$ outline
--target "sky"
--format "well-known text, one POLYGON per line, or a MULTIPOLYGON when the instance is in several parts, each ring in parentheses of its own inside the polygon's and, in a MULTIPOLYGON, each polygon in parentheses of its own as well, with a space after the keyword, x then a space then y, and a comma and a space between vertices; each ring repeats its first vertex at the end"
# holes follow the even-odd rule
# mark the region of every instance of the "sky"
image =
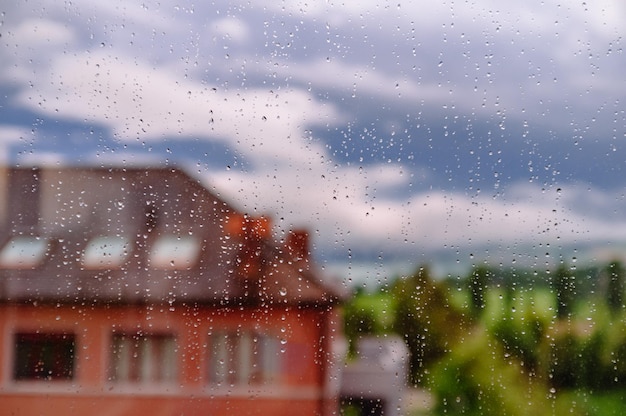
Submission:
POLYGON ((470 0, 464 1, 252 2, 125 1, 32 1, 0 5, 0 159, 11 165, 179 166, 248 214, 272 217, 278 239, 287 228, 305 226, 311 231, 314 255, 328 273, 349 283, 379 283, 427 263, 439 274, 459 273, 478 263, 546 269, 560 262, 602 261, 626 254, 626 55, 624 51, 626 3, 617 0, 587 2, 470 0))

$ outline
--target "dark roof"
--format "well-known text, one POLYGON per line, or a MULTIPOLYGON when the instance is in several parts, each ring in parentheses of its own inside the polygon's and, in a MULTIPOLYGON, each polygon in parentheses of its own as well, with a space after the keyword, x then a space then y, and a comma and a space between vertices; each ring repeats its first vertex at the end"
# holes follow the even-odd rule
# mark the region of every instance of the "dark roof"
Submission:
POLYGON ((0 208, 0 246, 14 251, 4 260, 0 249, 0 302, 43 302, 186 303, 190 302, 228 304, 275 302, 306 304, 325 304, 338 298, 337 292, 324 284, 308 256, 296 256, 270 237, 250 238, 249 230, 235 234, 227 225, 234 218, 251 220, 211 192, 181 170, 168 168, 5 168, 0 177, 0 187, 5 203, 0 208), (38 260, 32 242, 21 245, 13 239, 17 236, 34 237, 44 242, 45 254, 38 260), (85 260, 85 249, 95 241, 94 255, 85 260), (155 252, 159 244, 166 250, 155 252))

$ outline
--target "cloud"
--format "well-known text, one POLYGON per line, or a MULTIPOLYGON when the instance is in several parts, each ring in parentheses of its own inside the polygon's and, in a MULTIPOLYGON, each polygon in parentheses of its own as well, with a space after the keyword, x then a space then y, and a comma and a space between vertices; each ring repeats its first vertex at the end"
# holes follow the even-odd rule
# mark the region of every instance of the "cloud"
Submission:
POLYGON ((74 40, 74 32, 66 26, 54 21, 47 19, 28 19, 19 23, 9 34, 11 41, 16 42, 20 48, 53 48, 69 44, 74 40))
MULTIPOLYGON (((427 14, 420 3, 380 6, 376 1, 339 6, 305 4, 297 2, 264 6, 255 11, 230 9, 225 13, 207 14, 173 2, 154 8, 115 2, 107 5, 85 2, 77 6, 79 15, 94 15, 94 28, 121 19, 123 27, 115 23, 110 31, 92 30, 96 35, 92 44, 55 62, 49 74, 61 94, 75 100, 86 93, 118 98, 122 111, 145 112, 144 102, 161 102, 186 109, 173 116, 162 112, 157 117, 172 126, 167 133, 195 134, 206 127, 199 119, 210 119, 201 110, 211 104, 212 96, 201 96, 206 88, 218 87, 225 92, 224 82, 256 76, 235 89, 242 94, 261 89, 261 81, 277 75, 288 83, 298 83, 285 88, 291 93, 307 93, 307 88, 314 87, 310 97, 326 93, 354 100, 373 97, 387 108, 402 108, 411 105, 433 111, 449 111, 479 117, 496 117, 505 125, 507 119, 519 119, 532 125, 538 122, 560 129, 568 123, 586 124, 594 118, 593 111, 601 113, 598 101, 610 96, 619 97, 619 71, 603 77, 590 75, 589 57, 584 56, 584 47, 618 39, 623 30, 616 20, 606 16, 624 7, 609 1, 586 8, 578 5, 564 9, 555 2, 507 4, 484 0, 468 4, 439 3, 429 6, 427 14), (301 17, 319 35, 300 40, 299 45, 310 45, 304 57, 292 52, 280 53, 267 45, 281 33, 271 29, 256 38, 249 36, 261 28, 250 17, 257 14, 271 18, 264 27, 271 27, 284 17, 282 25, 288 27, 301 17), (68 71, 84 71, 80 77, 87 88, 58 87, 68 71), (316 48, 325 39, 336 47, 316 48), (142 96, 121 96, 129 88, 142 96), (155 85, 162 86, 163 94, 151 93, 155 85), (220 38, 229 42, 205 41, 204 37, 220 38), (93 65, 99 65, 107 70, 95 71, 93 65), (102 38, 105 48, 99 48, 98 38, 102 38), (116 78, 123 74, 131 83, 116 78), (171 101, 162 96, 171 92, 171 101), (226 80, 217 83, 215 76, 226 80), (190 102, 194 109, 184 108, 190 102), (142 45, 142 50, 129 44, 142 45), (140 98, 147 96, 158 101, 140 98)), ((152 119, 150 124, 130 121, 115 131, 121 136, 154 136, 165 129, 152 119)), ((43 79, 38 85, 48 97, 32 98, 38 103, 57 94, 43 79)), ((87 115, 92 119, 95 113, 109 111, 106 104, 87 115)), ((73 29, 88 34, 82 24, 73 23, 73 29)), ((46 22, 57 30, 69 24, 46 22)), ((73 52, 80 43, 76 40, 66 48, 73 52)), ((345 111, 361 111, 347 104, 345 111)), ((610 71, 610 60, 602 68, 610 71)))
POLYGON ((27 138, 31 138, 31 131, 26 128, 22 126, 16 125, 11 125, 5 124, 0 126, 0 144, 5 145, 14 142, 18 142, 27 138))
POLYGON ((0 124, 0 163, 7 163, 9 156, 9 148, 12 144, 21 142, 22 141, 30 139, 32 140, 32 135, 30 131, 25 128, 21 126, 9 125, 4 125, 0 124))
POLYGON ((62 152, 39 152, 35 153, 30 153, 24 154, 19 157, 19 166, 44 167, 49 167, 62 166, 67 164, 71 162, 71 160, 67 155, 62 152))
POLYGON ((44 72, 49 65, 51 60, 62 50, 69 47, 76 38, 72 29, 58 22, 48 19, 38 18, 40 19, 28 18, 7 27, 3 37, 6 47, 0 48, 0 79, 7 83, 16 84, 23 88, 33 87, 42 77, 40 69, 44 72))
POLYGON ((243 43, 248 40, 250 34, 247 25, 240 19, 233 17, 229 17, 216 20, 211 27, 211 31, 214 36, 219 36, 236 42, 237 43, 243 43))
POLYGON ((316 125, 327 125, 339 122, 342 116, 333 104, 316 101, 310 94, 299 90, 250 89, 246 91, 226 90, 209 85, 183 80, 165 69, 155 70, 131 58, 112 56, 103 51, 83 57, 59 56, 49 68, 49 83, 41 83, 36 90, 24 89, 16 97, 22 106, 53 116, 79 121, 83 120, 108 126, 118 141, 148 141, 194 137, 225 142, 237 152, 254 162, 273 165, 308 163, 325 152, 321 145, 306 137, 306 130, 316 125))
POLYGON ((626 87, 620 76, 623 59, 619 58, 619 45, 625 33, 622 25, 613 18, 605 18, 607 14, 619 15, 624 6, 608 1, 596 5, 563 7, 556 2, 523 2, 512 4, 485 0, 458 4, 446 2, 429 5, 426 13, 421 2, 381 7, 374 1, 340 6, 305 6, 299 3, 286 5, 293 14, 308 20, 331 45, 306 59, 280 61, 277 72, 285 78, 343 98, 350 107, 355 100, 372 97, 387 108, 417 107, 431 117, 434 111, 451 111, 456 114, 499 120, 502 126, 522 122, 533 127, 563 131, 573 124, 582 128, 591 124, 593 133, 605 139, 610 112, 605 111, 608 105, 616 106, 626 87), (321 18, 341 22, 327 25, 321 18))
POLYGON ((371 165, 364 168, 347 168, 329 169, 322 165, 312 165, 305 168, 294 168, 291 176, 283 175, 280 180, 269 170, 258 170, 254 174, 226 172, 210 172, 210 181, 225 194, 231 193, 248 208, 280 218, 286 218, 287 225, 305 223, 315 228, 324 239, 323 245, 328 249, 334 247, 363 252, 375 251, 384 242, 385 251, 408 255, 412 253, 434 252, 451 246, 468 247, 506 246, 512 244, 523 246, 540 243, 568 245, 621 241, 626 232, 626 222, 623 215, 608 218, 602 213, 612 209, 618 200, 606 191, 595 190, 589 209, 581 210, 579 204, 583 191, 581 186, 571 185, 564 191, 554 186, 549 189, 529 183, 519 183, 503 189, 497 196, 465 193, 447 190, 415 193, 404 198, 394 198, 383 195, 385 191, 405 186, 410 179, 395 165, 371 165))

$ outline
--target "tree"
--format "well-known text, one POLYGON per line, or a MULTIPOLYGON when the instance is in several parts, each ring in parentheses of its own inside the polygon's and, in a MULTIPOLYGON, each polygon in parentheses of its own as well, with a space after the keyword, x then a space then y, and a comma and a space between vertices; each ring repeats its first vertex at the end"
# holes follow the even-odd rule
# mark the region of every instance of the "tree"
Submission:
POLYGON ((480 317, 485 306, 485 296, 486 288, 491 277, 491 272, 486 266, 478 266, 472 270, 471 274, 469 277, 469 288, 471 296, 471 306, 475 317, 480 317))
POLYGON ((575 285, 574 278, 568 267, 563 263, 561 263, 554 273, 553 282, 557 303, 557 318, 562 319, 571 316, 575 299, 575 285))
POLYGON ((410 352, 410 378, 415 385, 422 382, 425 370, 443 356, 457 340, 459 334, 465 326, 463 316, 449 304, 444 287, 438 285, 432 280, 428 267, 422 265, 411 277, 397 280, 393 288, 393 293, 397 303, 394 330, 404 338, 410 352))
POLYGON ((624 278, 624 268, 621 262, 616 260, 608 264, 605 270, 608 282, 606 287, 607 289, 606 297, 608 306, 613 316, 623 308, 623 302, 625 285, 624 278))
POLYGON ((356 343, 359 337, 366 335, 376 334, 379 330, 375 314, 373 310, 360 307, 353 301, 344 307, 344 332, 347 338, 350 356, 354 356, 356 352, 356 343))

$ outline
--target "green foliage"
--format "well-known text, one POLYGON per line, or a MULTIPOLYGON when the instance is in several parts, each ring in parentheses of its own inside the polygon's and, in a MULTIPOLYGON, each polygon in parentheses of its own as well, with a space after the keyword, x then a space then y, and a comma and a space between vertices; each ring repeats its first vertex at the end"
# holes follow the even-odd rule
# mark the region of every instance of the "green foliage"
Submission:
POLYGON ((528 319, 523 321, 519 320, 502 320, 493 328, 493 335, 503 346, 506 352, 516 357, 522 365, 529 369, 533 373, 537 371, 539 362, 538 349, 545 333, 545 326, 542 321, 535 316, 532 316, 528 319))
POLYGON ((427 267, 421 267, 410 277, 401 279, 375 293, 359 293, 346 306, 346 333, 353 339, 363 334, 379 334, 393 331, 403 336, 410 351, 411 381, 416 384, 425 384, 436 397, 436 413, 451 415, 525 415, 562 414, 585 415, 626 414, 626 310, 623 305, 624 269, 618 261, 603 267, 570 268, 563 263, 550 273, 491 269, 481 266, 472 270, 465 280, 449 279, 445 281, 433 279, 427 267), (470 321, 463 313, 474 317, 470 321))
POLYGON ((591 392, 584 390, 571 390, 564 391, 557 395, 552 410, 541 413, 535 415, 539 416, 543 414, 552 415, 593 416, 621 416, 626 414, 626 395, 623 391, 605 392, 591 392))
POLYGON ((379 326, 373 311, 368 309, 360 309, 353 307, 345 309, 345 319, 344 323, 346 327, 345 333, 351 338, 358 335, 376 334, 379 330, 379 326))
MULTIPOLYGON (((542 339, 537 348, 539 358, 538 377, 548 381, 549 385, 559 391, 580 390, 597 393, 626 388, 626 332, 623 321, 618 322, 607 319, 596 319, 592 316, 584 320, 564 320, 555 322, 542 339)), ((595 317, 609 315, 599 310, 595 317)))
POLYGON ((614 315, 623 308, 624 293, 625 287, 624 267, 620 261, 613 261, 606 267, 605 271, 608 282, 607 283, 607 291, 606 295, 609 308, 614 315))
POLYGON ((604 389, 622 389, 626 388, 626 317, 624 312, 618 315, 610 315, 614 318, 612 321, 608 319, 601 321, 603 325, 598 325, 596 332, 601 333, 605 341, 602 350, 602 365, 604 372, 603 385, 604 389))
POLYGON ((469 289, 471 296, 471 305, 474 316, 479 317, 485 306, 485 292, 491 279, 491 270, 484 266, 479 266, 473 269, 468 279, 469 281, 469 289))
POLYGON ((380 335, 391 332, 395 314, 395 301, 389 293, 380 292, 376 293, 368 293, 364 291, 358 291, 349 302, 344 305, 343 315, 344 327, 344 333, 348 339, 350 356, 353 356, 355 352, 356 340, 360 337, 366 335, 380 335))
POLYGON ((343 416, 361 416, 361 411, 360 407, 354 404, 350 403, 342 403, 340 410, 340 415, 343 416))
POLYGON ((560 319, 570 316, 572 311, 576 293, 575 279, 571 272, 565 264, 561 263, 555 271, 553 281, 553 286, 557 301, 557 317, 560 319))
POLYGON ((549 408, 549 402, 540 385, 534 384, 526 371, 516 361, 507 359, 504 351, 491 341, 488 333, 480 330, 469 336, 462 344, 457 344, 451 352, 433 368, 428 384, 437 397, 436 414, 457 415, 516 415, 541 414, 541 409, 549 408))
POLYGON ((573 389, 582 382, 580 375, 584 373, 579 354, 580 346, 575 336, 569 332, 562 335, 555 338, 550 345, 550 354, 549 358, 546 362, 547 372, 550 378, 551 385, 558 389, 573 389))
POLYGON ((446 289, 432 281, 429 269, 421 266, 412 277, 398 280, 392 289, 392 293, 397 303, 396 314, 394 325, 395 332, 404 337, 410 352, 410 379, 412 383, 417 384, 421 383, 425 370, 443 356, 449 349, 451 344, 455 342, 459 334, 466 326, 464 319, 460 313, 450 306, 446 296, 446 289))

